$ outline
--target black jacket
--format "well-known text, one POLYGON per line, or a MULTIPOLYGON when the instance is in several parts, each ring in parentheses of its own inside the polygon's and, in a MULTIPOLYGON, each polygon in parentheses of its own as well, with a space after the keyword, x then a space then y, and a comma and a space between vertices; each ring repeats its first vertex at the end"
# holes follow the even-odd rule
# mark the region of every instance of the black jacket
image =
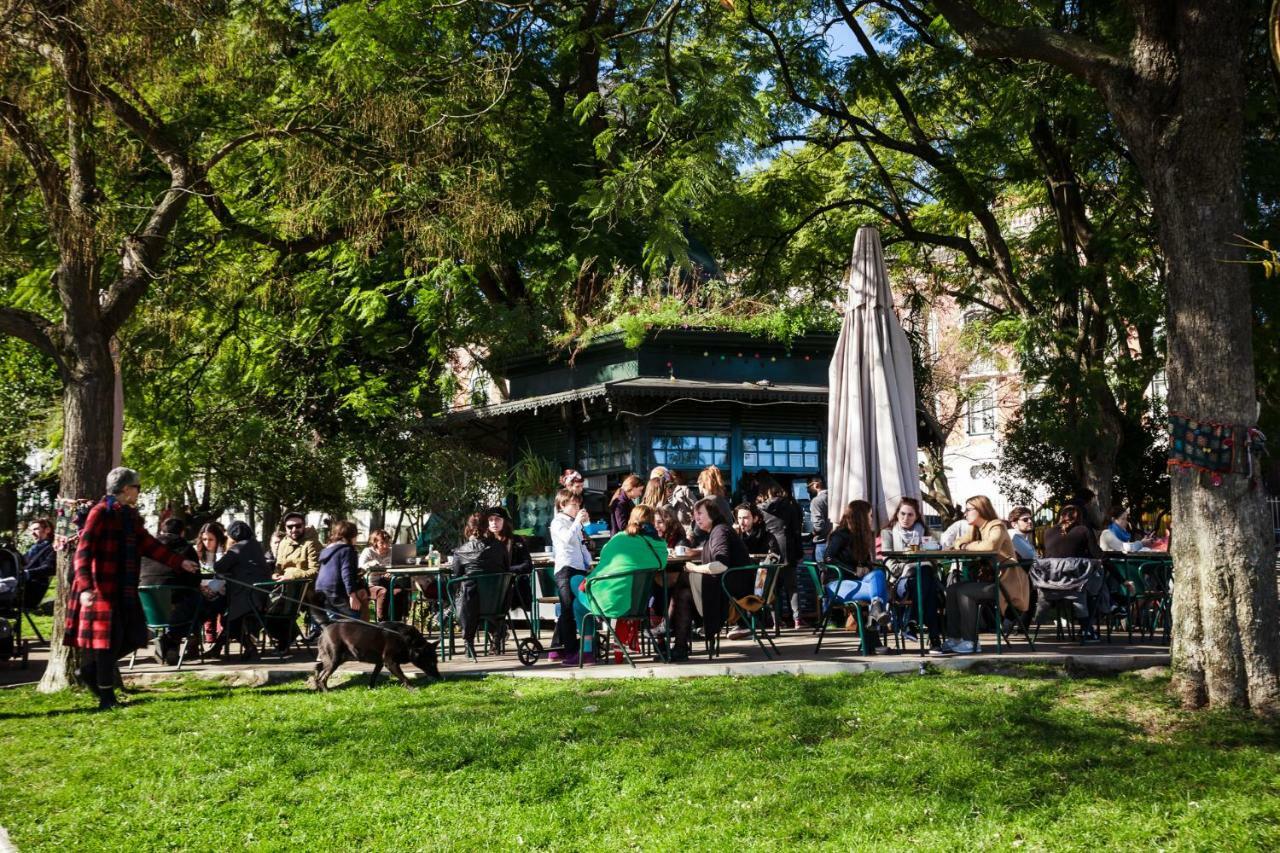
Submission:
MULTIPOLYGON (((245 584, 253 584, 271 580, 271 574, 262 547, 256 539, 248 538, 242 541, 233 541, 223 559, 234 556, 234 566, 229 561, 226 572, 220 568, 219 572, 245 584)), ((266 606, 266 596, 264 591, 255 591, 247 587, 228 582, 226 593, 228 605, 227 620, 234 620, 251 612, 255 605, 261 610, 266 606)), ((242 522, 233 522, 232 529, 234 525, 242 522)))
POLYGON ((795 565, 800 562, 803 552, 802 532, 803 526, 803 514, 798 503, 789 494, 770 500, 760 507, 768 531, 774 541, 774 552, 780 555, 782 562, 787 565, 795 565))
POLYGON ((855 554, 852 547, 853 543, 851 534, 843 527, 836 527, 830 535, 824 560, 850 567, 868 565, 874 558, 874 554, 869 553, 855 554))
POLYGON ((1044 558, 1075 558, 1101 560, 1102 556, 1097 536, 1094 531, 1083 523, 1078 523, 1063 533, 1060 527, 1054 526, 1047 528, 1044 533, 1044 558))
POLYGON ((763 524, 758 524, 749 532, 740 536, 749 554, 768 554, 772 548, 772 538, 763 524))
POLYGON ((451 574, 456 577, 478 574, 508 571, 512 562, 504 545, 496 540, 487 539, 469 539, 454 549, 451 559, 451 574))
MULTIPOLYGON (((199 573, 173 569, 164 564, 146 557, 141 557, 139 585, 163 585, 199 587, 201 579, 199 573)), ((199 562, 194 547, 179 535, 159 534, 155 538, 170 550, 193 562, 199 562)))
POLYGON ((532 572, 533 565, 528 546, 522 536, 513 536, 509 547, 509 571, 516 574, 527 575, 532 572))

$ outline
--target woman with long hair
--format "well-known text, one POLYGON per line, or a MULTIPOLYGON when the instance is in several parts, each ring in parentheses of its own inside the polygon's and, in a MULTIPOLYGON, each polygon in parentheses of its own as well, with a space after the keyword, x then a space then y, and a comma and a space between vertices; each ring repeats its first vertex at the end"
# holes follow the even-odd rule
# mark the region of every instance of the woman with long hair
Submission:
MULTIPOLYGON (((455 548, 451 556, 450 569, 453 578, 503 572, 510 568, 510 557, 505 545, 497 540, 490 532, 485 513, 472 513, 466 520, 462 533, 464 541, 455 548)), ((455 612, 463 634, 464 644, 469 658, 475 658, 474 641, 479 624, 479 591, 474 581, 465 581, 457 585, 455 612)))
MULTIPOLYGON (((1023 611, 1027 609, 1026 571, 1010 568, 1000 576, 998 566, 993 565, 989 580, 977 580, 950 584, 946 591, 946 639, 941 648, 930 653, 939 655, 979 653, 978 633, 979 608, 982 603, 997 604, 1000 595, 1023 611)), ((997 563, 1018 560, 1005 524, 998 516, 988 497, 980 495, 968 499, 965 504, 965 517, 969 529, 959 545, 962 550, 989 553, 997 563)))
MULTIPOLYGON (((1049 559, 1095 560, 1100 565, 1104 556, 1094 532, 1087 524, 1080 508, 1069 504, 1060 511, 1055 525, 1046 529, 1044 539, 1045 544, 1044 555, 1049 559)), ((1089 643, 1098 642, 1099 638, 1089 608, 1089 596, 1076 599, 1080 602, 1075 610, 1080 625, 1082 642, 1089 643)), ((1123 579, 1117 575, 1113 579, 1115 592, 1122 598, 1127 599, 1123 579)), ((1048 610, 1048 604, 1042 596, 1037 605, 1037 620, 1048 610)), ((1038 565, 1033 568, 1033 573, 1039 574, 1043 568, 1038 565)), ((1090 583, 1086 577, 1081 576, 1082 587, 1090 583)))
MULTIPOLYGON (((197 560, 203 573, 218 573, 220 562, 223 568, 228 568, 234 557, 228 560, 226 556, 228 540, 225 529, 220 522, 211 521, 203 524, 199 529, 196 541, 197 560)), ((211 581, 203 581, 201 585, 205 600, 202 610, 206 617, 203 626, 205 643, 212 645, 215 656, 222 649, 216 640, 220 634, 219 618, 226 608, 226 599, 222 581, 215 579, 211 581)))
POLYGON ((645 484, 638 475, 632 473, 624 477, 619 487, 612 496, 609 506, 609 516, 608 521, 610 534, 616 534, 625 528, 635 503, 644 494, 645 484))
POLYGON ((659 537, 664 540, 670 549, 682 546, 689 546, 690 542, 684 527, 676 516, 675 511, 669 507, 661 507, 654 511, 654 525, 659 537))
MULTIPOLYGON (((892 583, 892 592, 897 603, 908 604, 907 625, 903 636, 913 643, 920 628, 915 619, 922 613, 931 648, 940 648, 942 627, 939 612, 941 598, 936 565, 931 562, 918 563, 912 560, 890 560, 886 563, 892 583), (917 594, 921 600, 921 605, 916 605, 917 594)), ((899 501, 889 525, 881 533, 881 551, 903 552, 920 545, 927 534, 927 529, 923 522, 920 502, 914 498, 903 496, 899 501)))
MULTIPOLYGON (((840 520, 830 534, 825 560, 854 571, 856 579, 844 575, 826 585, 829 592, 850 606, 856 602, 866 602, 869 606, 868 618, 877 629, 888 628, 890 618, 887 606, 888 594, 887 578, 884 570, 872 566, 875 555, 875 539, 871 504, 863 499, 849 502, 842 512, 840 520)), ((861 608, 847 607, 846 629, 857 629, 861 608)), ((867 632, 868 650, 874 651, 880 648, 876 631, 867 632)))
POLYGON ((512 604, 528 614, 532 606, 531 576, 533 569, 532 557, 524 538, 514 533, 512 523, 507 510, 499 505, 485 510, 489 534, 507 550, 509 570, 516 575, 511 588, 512 604))
POLYGON ((671 475, 668 469, 663 466, 657 466, 650 473, 650 478, 645 488, 640 504, 647 506, 656 511, 669 505, 669 499, 673 487, 671 475))
POLYGON ((1130 524, 1130 509, 1122 505, 1114 505, 1106 515, 1106 524, 1099 536, 1100 549, 1107 552, 1130 552, 1142 550, 1148 547, 1155 541, 1153 537, 1140 537, 1130 524))

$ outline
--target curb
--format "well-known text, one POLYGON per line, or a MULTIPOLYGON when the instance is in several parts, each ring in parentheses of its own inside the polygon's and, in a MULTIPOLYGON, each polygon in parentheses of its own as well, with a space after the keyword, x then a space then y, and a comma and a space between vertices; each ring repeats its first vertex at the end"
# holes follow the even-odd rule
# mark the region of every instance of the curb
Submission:
MULTIPOLYGON (((879 659, 870 661, 797 660, 640 666, 612 665, 581 668, 536 666, 524 669, 478 670, 444 673, 444 681, 467 680, 495 677, 567 680, 592 680, 721 677, 749 677, 774 675, 815 676, 877 672, 902 675, 922 673, 925 669, 967 671, 977 674, 1009 675, 1028 665, 1060 668, 1069 676, 1107 675, 1170 666, 1169 654, 1124 655, 1100 657, 1064 654, 1049 656, 1010 655, 938 658, 907 657, 894 660, 879 659)), ((153 686, 180 676, 220 682, 232 687, 257 687, 281 684, 310 678, 311 669, 281 669, 259 668, 122 673, 122 680, 130 686, 153 686)), ((335 674, 335 684, 363 677, 368 671, 350 669, 335 674)), ((426 675, 414 673, 410 680, 427 681, 426 675)))

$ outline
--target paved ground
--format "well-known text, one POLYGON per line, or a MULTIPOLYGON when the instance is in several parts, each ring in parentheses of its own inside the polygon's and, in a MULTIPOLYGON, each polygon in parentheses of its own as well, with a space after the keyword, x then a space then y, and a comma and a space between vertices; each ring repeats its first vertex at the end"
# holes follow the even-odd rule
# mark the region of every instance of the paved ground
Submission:
MULTIPOLYGON (((1055 665, 1088 672, 1113 672, 1169 665, 1168 647, 1161 643, 1129 643, 1126 635, 1116 635, 1110 644, 1083 646, 1057 641, 1051 628, 1044 629, 1033 653, 1021 638, 997 655, 994 634, 982 637, 983 654, 942 658, 920 657, 917 646, 887 655, 859 656, 856 633, 829 631, 820 653, 814 655, 816 637, 808 632, 784 632, 777 642, 781 656, 768 661, 752 641, 722 641, 720 655, 711 661, 702 653, 683 664, 655 664, 648 658, 637 658, 637 667, 611 663, 577 669, 542 660, 530 668, 521 665, 512 651, 500 656, 482 656, 474 663, 460 655, 439 665, 445 678, 490 676, 564 678, 691 677, 711 675, 820 674, 874 670, 890 672, 917 672, 924 663, 946 668, 988 670, 1030 663, 1055 665)), ((203 677, 227 679, 237 684, 256 685, 306 677, 314 669, 314 651, 298 649, 284 662, 272 657, 247 665, 233 655, 221 661, 184 663, 182 672, 203 677)), ((35 648, 28 669, 0 666, 0 686, 38 682, 47 656, 47 647, 35 648)), ((137 684, 173 677, 175 667, 160 666, 141 654, 131 673, 123 661, 124 678, 137 684)), ((371 665, 346 664, 335 677, 370 672, 371 665)))

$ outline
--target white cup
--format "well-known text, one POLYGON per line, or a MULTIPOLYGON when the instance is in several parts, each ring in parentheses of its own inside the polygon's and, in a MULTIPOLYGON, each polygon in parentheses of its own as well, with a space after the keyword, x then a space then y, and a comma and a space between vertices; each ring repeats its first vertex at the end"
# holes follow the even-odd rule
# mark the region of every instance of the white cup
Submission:
POLYGON ((683 545, 678 545, 675 549, 675 554, 678 556, 682 556, 687 555, 688 551, 687 547, 683 545))

